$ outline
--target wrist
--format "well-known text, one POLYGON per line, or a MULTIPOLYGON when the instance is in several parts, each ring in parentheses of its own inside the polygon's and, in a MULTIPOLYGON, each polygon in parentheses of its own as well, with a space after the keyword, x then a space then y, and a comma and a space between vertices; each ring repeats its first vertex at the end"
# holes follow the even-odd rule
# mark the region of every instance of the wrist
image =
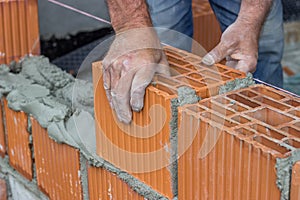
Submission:
POLYGON ((123 32, 133 29, 143 28, 152 27, 152 24, 150 19, 148 19, 142 18, 138 19, 137 18, 133 20, 129 19, 123 19, 113 22, 112 21, 112 25, 114 29, 117 34, 123 32))

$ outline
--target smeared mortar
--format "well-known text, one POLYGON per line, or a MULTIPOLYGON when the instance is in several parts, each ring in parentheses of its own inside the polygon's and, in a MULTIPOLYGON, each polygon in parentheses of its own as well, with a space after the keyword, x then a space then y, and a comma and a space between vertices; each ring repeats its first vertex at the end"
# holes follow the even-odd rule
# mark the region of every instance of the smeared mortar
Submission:
POLYGON ((249 87, 250 86, 255 84, 254 80, 253 79, 253 75, 251 73, 247 73, 247 76, 244 78, 238 78, 229 82, 228 82, 224 85, 220 87, 219 92, 219 94, 224 94, 228 92, 240 89, 249 87))
MULTIPOLYGON (((20 73, 14 74, 9 72, 9 68, 5 65, 0 65, 0 96, 5 95, 8 102, 8 106, 15 111, 23 111, 28 114, 33 116, 39 123, 42 127, 47 129, 49 136, 58 143, 64 143, 78 149, 84 157, 81 161, 81 167, 85 162, 85 158, 91 166, 101 167, 117 175, 122 180, 128 184, 134 191, 148 199, 166 199, 164 196, 155 191, 150 187, 135 178, 129 174, 122 171, 101 158, 96 154, 95 127, 95 123, 93 115, 93 84, 82 80, 76 80, 71 76, 55 66, 49 63, 48 59, 42 56, 37 57, 28 57, 20 62, 21 69, 20 73)), ((83 191, 86 198, 89 191, 83 191)), ((83 184, 86 182, 82 179, 83 184)), ((84 187, 85 190, 88 188, 84 187)))
POLYGON ((189 87, 185 86, 182 87, 178 88, 177 93, 178 91, 178 97, 173 99, 171 99, 171 109, 172 115, 170 123, 170 127, 171 133, 170 132, 171 153, 170 170, 172 182, 172 191, 175 198, 178 194, 178 149, 178 108, 179 106, 183 106, 187 104, 191 104, 196 103, 201 99, 197 96, 195 90, 189 87))
POLYGON ((291 181, 292 169, 293 165, 297 162, 300 161, 300 149, 294 149, 289 157, 285 158, 277 158, 276 160, 276 164, 277 178, 276 182, 277 186, 281 192, 281 200, 286 200, 290 199, 290 185, 291 181))
MULTIPOLYGON (((42 200, 48 200, 49 198, 44 194, 40 191, 35 180, 30 181, 25 178, 20 174, 10 167, 9 162, 8 156, 4 157, 6 158, 1 158, 0 156, 0 176, 2 172, 6 177, 6 182, 8 179, 8 175, 13 177, 25 186, 30 191, 33 193, 42 200)), ((7 192, 11 193, 11 188, 8 187, 9 191, 7 192)), ((9 184, 6 185, 9 186, 9 184)))

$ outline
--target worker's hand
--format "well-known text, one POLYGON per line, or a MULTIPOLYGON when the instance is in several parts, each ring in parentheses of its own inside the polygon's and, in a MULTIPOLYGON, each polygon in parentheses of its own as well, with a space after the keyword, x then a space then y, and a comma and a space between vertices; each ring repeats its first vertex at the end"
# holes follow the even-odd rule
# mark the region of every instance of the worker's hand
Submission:
POLYGON ((226 65, 227 65, 241 71, 246 72, 255 72, 258 56, 258 39, 259 34, 257 34, 257 27, 253 24, 247 22, 247 21, 238 19, 238 20, 227 28, 222 35, 220 43, 211 51, 203 58, 202 62, 207 65, 212 65, 219 62, 225 58, 226 58, 226 65))
POLYGON ((153 28, 145 28, 143 29, 136 29, 117 34, 115 39, 110 48, 108 53, 103 61, 103 74, 104 86, 108 100, 111 106, 115 111, 119 120, 127 124, 131 122, 132 118, 132 110, 138 112, 143 108, 145 91, 146 88, 150 83, 155 73, 160 73, 165 75, 169 75, 169 70, 168 63, 162 49, 159 41, 153 28))

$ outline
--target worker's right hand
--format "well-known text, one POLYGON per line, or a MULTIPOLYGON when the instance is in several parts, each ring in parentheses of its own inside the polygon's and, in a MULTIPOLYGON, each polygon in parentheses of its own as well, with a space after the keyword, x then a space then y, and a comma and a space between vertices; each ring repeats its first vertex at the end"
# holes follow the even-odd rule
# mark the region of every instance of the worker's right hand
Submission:
POLYGON ((127 32, 118 33, 107 54, 103 61, 103 76, 104 86, 108 100, 112 109, 114 109, 119 120, 127 124, 131 122, 132 118, 132 110, 138 112, 143 108, 145 91, 146 88, 150 83, 155 73, 161 73, 159 74, 169 75, 169 69, 165 54, 161 48, 160 42, 153 28, 142 28, 140 29, 134 29, 126 31, 127 32))

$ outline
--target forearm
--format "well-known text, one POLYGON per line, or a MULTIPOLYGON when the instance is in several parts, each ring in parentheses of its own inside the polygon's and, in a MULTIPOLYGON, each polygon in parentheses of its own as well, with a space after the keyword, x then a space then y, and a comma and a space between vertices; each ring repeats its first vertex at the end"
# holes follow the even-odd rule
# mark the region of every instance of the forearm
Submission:
POLYGON ((128 30, 128 29, 146 27, 152 26, 152 25, 147 5, 145 1, 146 0, 107 0, 110 15, 113 28, 117 33, 128 30))
POLYGON ((237 20, 242 21, 244 25, 250 27, 254 34, 255 34, 259 35, 263 24, 267 15, 269 13, 273 0, 242 0, 241 7, 237 20))

